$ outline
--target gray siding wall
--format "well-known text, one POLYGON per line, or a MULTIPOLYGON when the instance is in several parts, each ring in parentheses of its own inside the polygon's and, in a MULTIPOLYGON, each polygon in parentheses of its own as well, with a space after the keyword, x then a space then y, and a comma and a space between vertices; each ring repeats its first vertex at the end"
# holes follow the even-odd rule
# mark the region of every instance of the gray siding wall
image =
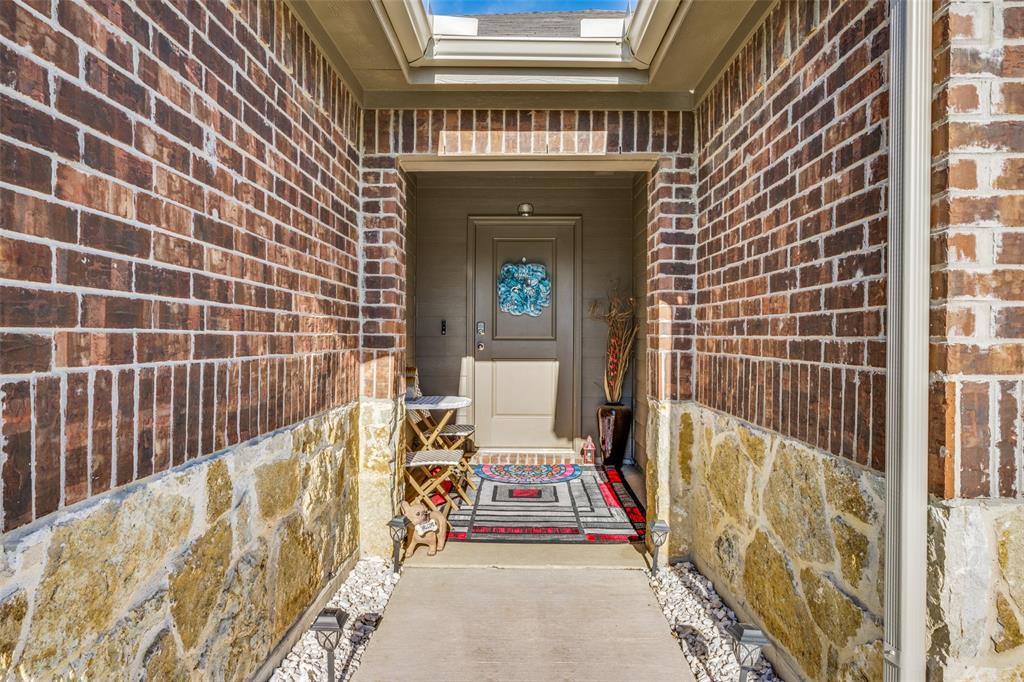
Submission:
MULTIPOLYGON (((425 394, 467 394, 467 220, 469 215, 512 215, 520 201, 533 202, 536 215, 582 215, 583 318, 582 343, 582 421, 579 434, 596 436, 596 409, 604 400, 602 385, 607 326, 586 316, 592 301, 607 294, 614 284, 627 293, 634 287, 633 262, 633 178, 631 174, 600 175, 586 174, 427 173, 417 177, 415 269, 415 309, 409 320, 415 320, 414 359, 425 394), (447 320, 447 336, 440 333, 441 319, 447 320)), ((633 382, 627 380, 623 395, 627 404, 632 400, 633 382)))

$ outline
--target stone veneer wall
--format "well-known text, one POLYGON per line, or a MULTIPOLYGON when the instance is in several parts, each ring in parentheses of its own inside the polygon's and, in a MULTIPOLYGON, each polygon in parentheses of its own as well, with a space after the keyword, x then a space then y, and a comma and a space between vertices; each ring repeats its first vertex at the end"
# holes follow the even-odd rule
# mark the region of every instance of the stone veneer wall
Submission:
POLYGON ((5 536, 0 561, 0 674, 11 664, 30 678, 45 679, 72 672, 89 679, 186 680, 198 673, 204 678, 247 680, 335 577, 344 574, 359 545, 358 490, 359 409, 354 405, 329 411, 301 424, 100 497, 5 536))
POLYGON ((982 2, 947 2, 935 2, 934 41, 932 268, 932 329, 929 482, 934 498, 930 511, 929 627, 931 636, 929 675, 935 680, 1018 680, 1024 677, 1024 444, 1021 417, 1024 400, 1024 298, 1021 294, 1024 280, 1024 56, 1024 3, 993 0, 982 2))
POLYGON ((973 681, 1011 682, 1024 678, 1024 620, 1021 616, 1021 606, 1024 602, 1024 506, 1014 499, 936 501, 931 505, 929 519, 928 625, 931 639, 929 678, 932 682, 973 681))
POLYGON ((777 645, 766 653, 789 678, 837 681, 880 680, 881 672, 884 524, 884 478, 870 469, 699 404, 661 404, 662 419, 675 425, 661 445, 672 452, 671 554, 690 556, 730 604, 769 633, 777 645))

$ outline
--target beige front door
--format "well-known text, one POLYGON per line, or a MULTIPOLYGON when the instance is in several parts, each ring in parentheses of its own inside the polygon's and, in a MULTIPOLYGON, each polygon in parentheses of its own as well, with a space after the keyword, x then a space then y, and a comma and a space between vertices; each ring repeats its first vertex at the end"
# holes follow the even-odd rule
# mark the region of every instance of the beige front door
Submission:
POLYGON ((580 221, 579 217, 472 217, 469 222, 471 250, 470 352, 474 360, 473 380, 477 447, 494 450, 574 449, 579 416, 579 249, 580 221))

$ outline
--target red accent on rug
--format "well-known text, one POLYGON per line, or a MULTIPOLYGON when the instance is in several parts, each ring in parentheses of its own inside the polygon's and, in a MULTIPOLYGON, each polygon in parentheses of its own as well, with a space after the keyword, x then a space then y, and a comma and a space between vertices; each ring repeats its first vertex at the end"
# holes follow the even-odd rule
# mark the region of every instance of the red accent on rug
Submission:
POLYGON ((516 498, 536 499, 541 497, 542 491, 538 488, 517 488, 511 490, 511 497, 516 498))
POLYGON ((579 535, 579 529, 574 527, 517 527, 473 526, 472 533, 486 533, 516 535, 547 535, 551 534, 568 535, 579 535))
MULTIPOLYGON (((483 475, 473 501, 467 505, 459 505, 450 513, 451 540, 477 542, 545 543, 564 544, 589 543, 622 543, 642 539, 645 535, 645 515, 642 506, 619 471, 609 468, 575 465, 572 478, 556 482, 551 480, 551 472, 542 471, 540 466, 508 466, 501 473, 519 478, 512 484, 483 475)), ((495 474, 499 472, 492 470, 482 473, 495 474)))
POLYGON ((599 487, 605 503, 609 507, 621 507, 622 505, 618 497, 609 483, 600 483, 599 487))

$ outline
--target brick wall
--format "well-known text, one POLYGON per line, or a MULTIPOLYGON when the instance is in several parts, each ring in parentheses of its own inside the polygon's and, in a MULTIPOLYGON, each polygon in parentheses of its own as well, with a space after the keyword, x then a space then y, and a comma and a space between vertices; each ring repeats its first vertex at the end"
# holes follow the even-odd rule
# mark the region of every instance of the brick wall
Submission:
POLYGON ((695 239, 693 116, 690 112, 661 111, 481 110, 367 110, 363 123, 367 234, 367 270, 379 268, 381 278, 367 277, 367 301, 373 301, 363 336, 381 370, 374 389, 382 398, 398 387, 387 384, 390 363, 401 367, 405 319, 404 234, 406 181, 398 166, 397 154, 468 156, 629 154, 636 153, 661 156, 649 176, 646 193, 649 199, 647 281, 648 357, 648 395, 662 399, 690 398, 690 370, 692 363, 693 246, 695 239))
POLYGON ((2 27, 0 210, 0 473, 5 531, 73 503, 297 421, 362 394, 386 399, 399 394, 404 355, 406 177, 397 164, 400 152, 445 155, 640 153, 662 157, 650 177, 648 343, 651 396, 689 398, 692 334, 694 213, 693 118, 689 113, 654 111, 361 111, 283 3, 155 2, 68 0, 46 3, 17 0, 0 5, 2 27))
POLYGON ((1022 489, 1021 409, 1024 386, 1024 268, 1024 179, 1024 3, 995 1, 981 3, 937 2, 934 37, 933 164, 931 375, 930 489, 944 498, 1021 497, 1022 489))
POLYGON ((647 179, 648 226, 647 235, 647 351, 648 396, 658 400, 687 400, 693 398, 692 381, 694 342, 695 265, 694 260, 697 236, 695 155, 691 146, 693 138, 691 114, 686 113, 686 146, 679 155, 662 158, 647 179))
POLYGON ((358 390, 359 166, 358 107, 282 2, 129 2, 118 0, 0 1, 0 335, 0 474, 5 532, 96 494, 281 427, 355 398, 358 390))
POLYGON ((884 469, 885 263, 887 176, 887 19, 885 2, 852 0, 836 3, 783 2, 772 10, 697 109, 698 188, 696 399, 703 404, 879 470, 884 469))

